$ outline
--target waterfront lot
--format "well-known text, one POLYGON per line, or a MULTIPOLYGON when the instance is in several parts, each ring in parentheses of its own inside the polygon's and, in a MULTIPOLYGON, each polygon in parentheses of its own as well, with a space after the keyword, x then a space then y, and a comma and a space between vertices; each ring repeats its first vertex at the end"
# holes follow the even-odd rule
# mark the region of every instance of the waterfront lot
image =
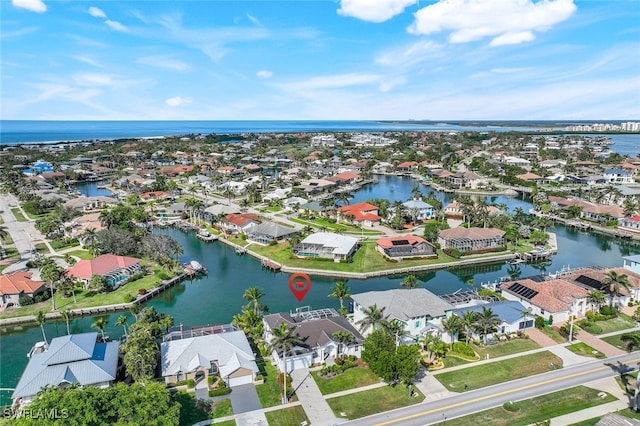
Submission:
POLYGON ((548 351, 545 351, 523 356, 470 367, 454 371, 437 373, 433 376, 444 385, 448 390, 456 392, 463 392, 465 383, 468 390, 477 389, 496 384, 542 373, 562 367, 563 364, 560 358, 548 351))

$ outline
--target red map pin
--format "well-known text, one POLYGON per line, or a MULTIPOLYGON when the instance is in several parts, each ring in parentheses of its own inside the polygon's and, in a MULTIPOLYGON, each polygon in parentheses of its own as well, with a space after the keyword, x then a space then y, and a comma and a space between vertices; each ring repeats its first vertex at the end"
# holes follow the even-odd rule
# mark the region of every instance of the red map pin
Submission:
POLYGON ((291 291, 299 302, 302 302, 305 296, 311 288, 311 281, 310 277, 306 274, 302 273, 293 273, 289 279, 289 287, 291 291))

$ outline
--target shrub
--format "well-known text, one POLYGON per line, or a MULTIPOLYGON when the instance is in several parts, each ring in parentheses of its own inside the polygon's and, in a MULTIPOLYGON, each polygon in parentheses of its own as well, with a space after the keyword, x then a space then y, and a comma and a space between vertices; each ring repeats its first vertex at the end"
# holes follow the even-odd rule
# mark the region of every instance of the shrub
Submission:
POLYGON ((188 379, 187 382, 187 387, 190 388, 194 388, 195 386, 195 380, 193 379, 188 379))
POLYGON ((599 311, 601 315, 605 316, 606 317, 610 317, 606 319, 614 318, 617 314, 616 309, 608 305, 603 305, 605 306, 601 306, 599 311))
POLYGON ((34 298, 30 296, 26 295, 24 295, 19 297, 19 302, 18 300, 19 305, 24 306, 30 305, 34 303, 34 298))
POLYGON ((461 342, 455 342, 452 347, 452 351, 468 357, 474 358, 476 355, 473 349, 469 346, 461 342))
POLYGON ((141 295, 143 295, 147 293, 147 290, 143 288, 142 288, 138 290, 138 294, 141 295))
MULTIPOLYGON (((279 373, 277 377, 277 382, 280 387, 283 387, 284 381, 284 373, 279 373)), ((286 381, 287 379, 287 385, 290 385, 291 381, 291 379, 290 375, 287 375, 286 381)))
POLYGON ((503 408, 507 411, 511 412, 515 412, 520 410, 519 405, 518 407, 517 403, 511 402, 507 402, 503 404, 503 408))
POLYGON ((48 300, 50 297, 50 293, 49 291, 45 291, 39 294, 34 297, 34 301, 35 303, 39 303, 48 300))
POLYGON ((124 303, 129 303, 133 301, 135 299, 133 295, 129 294, 125 294, 123 297, 124 303))
POLYGON ((169 276, 166 272, 162 271, 161 271, 157 273, 157 277, 162 280, 165 280, 169 278, 169 276))
POLYGON ((231 391, 232 390, 226 387, 220 387, 218 388, 213 390, 209 390, 208 392, 208 396, 211 397, 226 395, 230 393, 231 391))
POLYGON ((215 377, 213 376, 208 376, 207 380, 209 385, 212 385, 214 382, 215 377))
POLYGON ((257 374, 254 380, 257 381, 264 380, 264 376, 263 378, 262 374, 257 374))
POLYGON ((536 329, 543 329, 545 326, 545 322, 544 318, 538 315, 536 315, 534 324, 536 329))
POLYGON ((461 254, 460 250, 453 248, 448 248, 443 250, 445 254, 449 255, 449 256, 457 259, 461 257, 462 256, 462 252, 461 254))

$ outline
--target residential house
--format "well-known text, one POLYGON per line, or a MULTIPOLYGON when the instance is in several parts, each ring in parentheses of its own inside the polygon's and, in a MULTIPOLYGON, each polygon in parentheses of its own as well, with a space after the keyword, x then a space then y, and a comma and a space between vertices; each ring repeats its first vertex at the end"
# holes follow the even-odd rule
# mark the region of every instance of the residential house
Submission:
POLYGON ((81 237, 88 229, 92 229, 97 232, 103 229, 102 221, 101 223, 100 218, 100 212, 95 212, 82 215, 73 219, 69 222, 65 224, 65 228, 67 232, 70 237, 79 237, 82 243, 82 239, 81 237))
POLYGON ((222 218, 230 214, 237 214, 241 211, 236 207, 223 204, 214 204, 204 209, 203 215, 204 219, 213 222, 217 222, 219 218, 222 218))
POLYGON ((612 302, 615 304, 626 305, 631 301, 640 300, 640 274, 624 267, 600 269, 598 268, 584 267, 560 274, 560 278, 573 283, 589 291, 600 291, 607 297, 608 303, 612 302), (620 275, 627 275, 627 280, 629 284, 629 289, 619 288, 617 292, 606 281, 607 273, 612 271, 620 275))
POLYGON ((302 182, 299 187, 303 190, 306 194, 311 195, 319 194, 328 190, 335 187, 336 183, 325 179, 313 178, 302 182))
POLYGON ((50 344, 43 342, 32 350, 29 361, 12 395, 12 399, 23 405, 30 403, 43 387, 57 387, 66 388, 72 385, 91 386, 106 388, 113 384, 117 376, 119 353, 119 341, 97 343, 98 332, 88 333, 76 334, 53 338, 50 344))
POLYGON ((336 262, 345 261, 358 249, 358 238, 326 232, 318 232, 308 236, 294 247, 293 252, 297 257, 306 258, 319 258, 332 259, 336 262))
MULTIPOLYGON (((490 309, 493 313, 497 315, 499 322, 497 326, 496 334, 511 334, 534 326, 534 316, 518 301, 509 300, 505 302, 504 300, 486 303, 475 303, 471 305, 456 308, 451 311, 451 315, 455 315, 461 318, 468 312, 480 313, 485 309, 490 309)), ((478 338, 477 331, 473 337, 478 338)))
POLYGON ((489 181, 487 178, 481 176, 474 172, 470 170, 462 173, 462 177, 464 184, 463 184, 465 188, 474 189, 478 189, 483 188, 488 185, 489 181))
POLYGON ((452 218, 462 218, 464 215, 463 205, 454 200, 450 203, 445 206, 443 210, 445 217, 452 218))
MULTIPOLYGON (((353 301, 353 323, 357 326, 366 317, 365 310, 373 306, 382 309, 386 320, 390 321, 394 320, 401 322, 404 326, 405 335, 401 339, 408 342, 415 342, 436 324, 446 317, 448 311, 453 310, 454 306, 424 288, 417 288, 413 289, 395 289, 383 291, 372 291, 354 294, 351 297, 353 301)), ((361 331, 365 336, 371 333, 373 329, 369 327, 361 331)))
POLYGON ((407 201, 403 203, 403 205, 415 221, 421 221, 433 219, 437 217, 437 212, 434 207, 427 203, 421 200, 413 199, 407 201))
POLYGON ((45 282, 41 281, 31 280, 32 274, 31 272, 15 272, 13 273, 0 275, 0 292, 1 300, 0 307, 3 309, 11 305, 16 306, 20 306, 19 297, 28 296, 33 297, 41 293, 46 290, 45 282))
POLYGON ((571 315, 578 317, 584 317, 587 311, 590 310, 589 291, 575 284, 563 279, 552 279, 547 281, 542 277, 531 277, 508 282, 501 284, 502 296, 509 300, 519 302, 534 315, 538 315, 547 318, 552 315, 554 323, 567 321, 571 315))
POLYGON ((337 219, 338 223, 345 222, 354 223, 364 227, 372 227, 380 224, 381 218, 378 214, 378 207, 368 203, 364 202, 343 206, 337 209, 337 219))
POLYGON ((142 201, 159 200, 163 200, 172 199, 173 197, 169 192, 161 191, 154 191, 152 192, 146 192, 139 195, 139 196, 142 201))
POLYGON ((432 256, 436 256, 436 248, 431 244, 421 237, 413 235, 403 235, 405 236, 387 237, 381 238, 377 240, 376 250, 386 257, 391 259, 400 260, 406 258, 432 256))
POLYGON ((538 183, 542 181, 543 177, 534 173, 530 172, 528 172, 523 174, 517 175, 515 177, 521 180, 523 180, 529 182, 538 183))
POLYGON ((414 161, 409 161, 398 164, 396 167, 396 171, 399 173, 403 173, 410 172, 414 170, 418 167, 418 163, 414 161))
POLYGON ((276 243, 288 240, 289 239, 298 234, 298 230, 271 222, 263 222, 265 223, 258 224, 249 228, 247 232, 247 240, 250 241, 265 245, 272 243, 276 243))
POLYGON ((75 209, 75 210, 88 211, 105 208, 105 207, 114 206, 118 204, 118 200, 114 198, 105 196, 93 196, 89 197, 82 196, 69 200, 64 203, 64 206, 75 209))
MULTIPOLYGON (((624 256, 623 259, 623 266, 626 270, 634 272, 640 274, 640 255, 633 255, 629 256, 624 256)), ((637 299, 640 300, 640 298, 637 299)))
POLYGON ((298 211, 302 205, 303 205, 309 202, 309 200, 301 197, 292 197, 285 199, 282 203, 282 207, 287 210, 291 210, 298 211))
POLYGON ((65 271, 65 275, 82 282, 87 286, 94 275, 105 276, 107 286, 117 288, 122 285, 135 274, 143 271, 143 267, 140 259, 126 256, 119 256, 111 254, 103 254, 91 260, 81 260, 65 271))
POLYGON ((285 364, 288 373, 297 369, 308 368, 328 361, 340 355, 354 355, 360 358, 364 338, 351 324, 347 319, 341 316, 333 309, 299 310, 294 313, 278 313, 267 315, 263 318, 265 340, 268 344, 273 341, 274 337, 272 330, 279 328, 282 324, 295 329, 296 336, 301 340, 303 344, 294 347, 292 353, 284 353, 277 351, 273 351, 272 355, 280 371, 285 371, 285 364), (333 334, 337 332, 348 333, 353 336, 351 343, 345 344, 340 343, 333 334))
POLYGON ((233 214, 228 214, 221 222, 221 228, 228 234, 240 234, 245 233, 252 227, 260 223, 260 219, 257 215, 249 213, 237 213, 233 214))
POLYGON ((439 231, 438 242, 442 249, 454 248, 462 252, 467 252, 499 248, 505 245, 504 239, 505 231, 495 228, 484 228, 470 227, 472 228, 458 227, 439 231))
POLYGON ((222 378, 229 387, 252 384, 259 371, 253 351, 243 331, 235 330, 230 327, 230 331, 213 329, 211 334, 203 334, 194 336, 189 332, 171 332, 161 344, 161 363, 162 373, 165 383, 169 384, 191 379, 197 384, 202 381, 206 384, 209 376, 222 378))
POLYGON ((629 171, 622 168, 612 168, 608 169, 605 169, 603 173, 604 178, 608 184, 629 184, 634 183, 633 173, 629 171))
POLYGON ((629 231, 637 233, 640 233, 640 216, 637 215, 635 216, 619 218, 617 227, 622 230, 629 231))

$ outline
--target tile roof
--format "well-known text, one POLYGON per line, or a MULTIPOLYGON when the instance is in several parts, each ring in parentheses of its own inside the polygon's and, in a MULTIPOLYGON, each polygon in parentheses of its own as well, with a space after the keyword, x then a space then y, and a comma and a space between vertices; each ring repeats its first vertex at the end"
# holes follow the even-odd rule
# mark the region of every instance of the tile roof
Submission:
POLYGON ((228 214, 225 218, 225 222, 238 226, 242 226, 249 222, 254 222, 259 223, 259 218, 257 215, 249 213, 238 213, 234 214, 228 214))
POLYGON ((140 263, 140 259, 124 256, 118 256, 111 254, 104 254, 92 260, 81 260, 65 272, 70 276, 82 279, 89 279, 94 275, 105 275, 115 270, 132 266, 140 263))
POLYGON ((528 278, 501 284, 502 291, 506 291, 532 303, 548 312, 557 312, 569 310, 571 303, 577 299, 588 297, 589 291, 577 285, 563 279, 556 279, 547 281, 537 282, 528 278), (514 291, 517 284, 528 289, 534 290, 535 294, 529 299, 514 291))
POLYGON ((427 241, 423 238, 418 236, 412 235, 403 235, 405 236, 385 237, 381 238, 376 241, 377 245, 383 248, 388 248, 402 246, 413 246, 427 241))
POLYGON ((45 285, 43 281, 35 281, 31 279, 32 273, 30 272, 16 272, 11 274, 6 274, 0 275, 0 295, 7 295, 24 293, 27 294, 32 294, 34 293, 45 285))

